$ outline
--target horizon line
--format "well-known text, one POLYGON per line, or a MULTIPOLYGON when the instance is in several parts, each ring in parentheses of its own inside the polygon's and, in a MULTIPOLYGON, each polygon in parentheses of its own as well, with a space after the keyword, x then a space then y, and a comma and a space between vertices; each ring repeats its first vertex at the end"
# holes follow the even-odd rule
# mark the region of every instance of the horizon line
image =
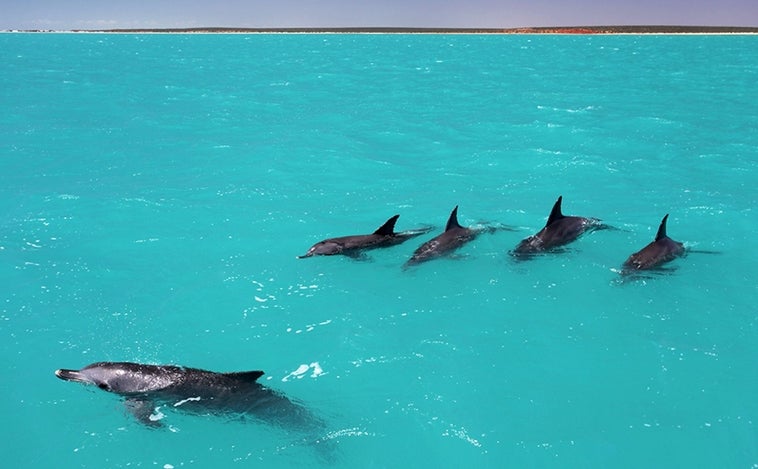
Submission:
POLYGON ((228 32, 249 33, 262 32, 351 33, 370 32, 393 33, 495 33, 503 34, 536 33, 587 34, 640 33, 758 33, 758 27, 734 26, 655 25, 572 25, 570 26, 538 26, 499 28, 455 27, 387 27, 383 26, 325 27, 244 27, 222 26, 147 28, 69 29, 58 30, 48 29, 7 29, 3 32, 73 32, 116 33, 163 32, 167 33, 178 32, 216 32, 221 33, 228 32))

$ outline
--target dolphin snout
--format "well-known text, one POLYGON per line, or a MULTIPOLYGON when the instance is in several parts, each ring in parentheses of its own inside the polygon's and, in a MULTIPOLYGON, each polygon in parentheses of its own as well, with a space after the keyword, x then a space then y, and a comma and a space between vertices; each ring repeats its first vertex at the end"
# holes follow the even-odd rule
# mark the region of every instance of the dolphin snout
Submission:
POLYGON ((320 243, 318 244, 313 246, 304 254, 296 257, 299 259, 302 259, 314 256, 317 252, 317 249, 320 243))
POLYGON ((59 378, 63 380, 70 381, 86 381, 79 371, 75 370, 61 369, 55 370, 55 375, 59 378))

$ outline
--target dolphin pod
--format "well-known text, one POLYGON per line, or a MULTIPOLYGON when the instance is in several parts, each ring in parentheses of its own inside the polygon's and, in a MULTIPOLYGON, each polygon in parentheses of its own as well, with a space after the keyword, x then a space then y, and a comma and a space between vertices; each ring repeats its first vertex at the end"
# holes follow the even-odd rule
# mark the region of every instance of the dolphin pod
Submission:
MULTIPOLYGON (((614 228, 604 223, 599 218, 564 215, 562 209, 563 199, 560 195, 554 204, 546 222, 541 230, 518 243, 509 253, 517 260, 524 260, 532 258, 538 254, 557 252, 564 246, 577 240, 583 235, 594 231, 614 228)), ((303 255, 298 257, 303 258, 321 255, 333 255, 340 254, 355 258, 362 258, 364 250, 395 246, 407 240, 430 232, 432 228, 426 228, 396 233, 393 226, 400 215, 394 215, 372 234, 346 236, 326 239, 315 244, 303 255)), ((483 232, 496 231, 496 227, 462 227, 457 218, 458 206, 454 206, 443 232, 419 246, 403 266, 404 269, 435 259, 449 256, 483 232)), ((639 251, 631 255, 624 263, 620 272, 626 274, 635 271, 658 269, 664 264, 684 255, 686 250, 683 244, 673 240, 666 235, 667 214, 662 221, 655 240, 639 251)))
MULTIPOLYGON (((264 371, 250 371, 223 373, 172 365, 154 365, 126 362, 96 362, 78 370, 60 369, 54 373, 62 380, 92 385, 121 397, 128 411, 139 422, 150 427, 161 427, 163 415, 160 411, 161 406, 199 415, 223 415, 265 422, 282 428, 304 432, 312 436, 326 428, 324 422, 302 404, 257 382, 264 371)), ((554 252, 558 248, 577 240, 585 233, 609 227, 596 218, 567 216, 562 213, 562 196, 558 196, 545 225, 540 231, 524 239, 510 252, 514 257, 524 259, 538 253, 554 252)), ((372 233, 331 238, 315 243, 301 258, 323 255, 344 255, 359 259, 366 250, 394 246, 432 231, 431 227, 396 233, 393 228, 400 215, 394 215, 372 233)), ((464 227, 457 221, 458 206, 454 207, 442 233, 423 243, 403 266, 405 268, 450 255, 483 232, 491 232, 505 227, 464 227)), ((654 270, 686 253, 684 244, 670 238, 667 233, 667 213, 661 222, 654 240, 638 251, 630 255, 623 265, 622 275, 639 271, 654 270)), ((330 445, 320 445, 328 450, 330 445)))

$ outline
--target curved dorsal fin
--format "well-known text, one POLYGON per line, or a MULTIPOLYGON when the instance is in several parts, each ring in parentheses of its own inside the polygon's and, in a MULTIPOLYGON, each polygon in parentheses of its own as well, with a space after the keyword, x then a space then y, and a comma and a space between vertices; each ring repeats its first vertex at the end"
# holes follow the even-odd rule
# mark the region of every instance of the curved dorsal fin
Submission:
POLYGON ((667 230, 666 228, 668 215, 670 214, 666 214, 662 220, 657 233, 655 240, 656 241, 667 237, 667 230))
POLYGON ((242 371, 244 372, 239 372, 223 373, 227 376, 238 380, 252 383, 253 382, 257 381, 257 379, 264 375, 264 371, 242 371))
POLYGON ((458 228, 462 228, 459 224, 457 218, 457 212, 458 208, 457 204, 451 213, 451 214, 447 222, 445 230, 446 231, 456 227, 458 228))
POLYGON ((553 223, 555 221, 564 218, 561 208, 562 202, 562 196, 559 196, 552 209, 547 222, 546 225, 547 226, 553 223))
POLYGON ((396 222, 399 217, 399 214, 395 215, 389 219, 380 227, 372 234, 389 236, 394 234, 394 226, 396 222))

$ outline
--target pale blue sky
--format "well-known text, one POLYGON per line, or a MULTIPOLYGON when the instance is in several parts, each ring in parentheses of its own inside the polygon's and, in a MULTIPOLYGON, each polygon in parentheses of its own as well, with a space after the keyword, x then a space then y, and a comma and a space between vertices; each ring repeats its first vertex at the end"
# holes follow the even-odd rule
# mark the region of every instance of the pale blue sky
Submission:
POLYGON ((341 27, 355 26, 438 27, 465 27, 500 28, 534 26, 611 25, 673 25, 758 26, 758 0, 235 0, 4 0, 0 6, 0 29, 57 29, 160 28, 214 26, 241 27, 341 27))

